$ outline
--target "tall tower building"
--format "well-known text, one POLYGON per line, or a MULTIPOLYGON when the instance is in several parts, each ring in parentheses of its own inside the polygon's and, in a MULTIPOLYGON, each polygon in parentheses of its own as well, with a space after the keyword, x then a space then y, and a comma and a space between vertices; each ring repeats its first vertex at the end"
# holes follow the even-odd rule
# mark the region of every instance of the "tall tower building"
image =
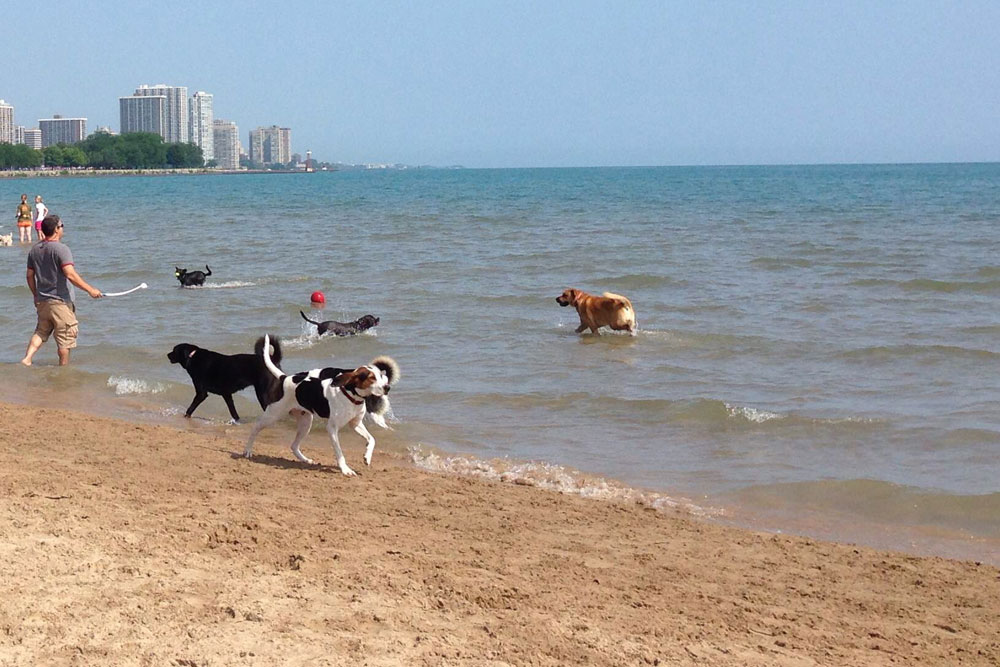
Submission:
POLYGON ((213 121, 213 153, 219 169, 239 169, 240 145, 239 146, 238 128, 234 122, 219 119, 213 121))
POLYGON ((0 143, 14 143, 14 124, 13 117, 14 107, 0 98, 0 143))
POLYGON ((13 133, 13 144, 25 144, 25 128, 19 125, 15 125, 13 133))
POLYGON ((168 86, 164 84, 158 84, 154 86, 142 85, 136 89, 134 95, 138 97, 162 96, 166 98, 164 109, 164 131, 162 135, 166 143, 186 143, 190 142, 189 121, 189 111, 187 87, 181 86, 168 86))
POLYGON ((198 91, 191 97, 189 126, 190 132, 190 142, 200 147, 205 162, 214 159, 213 95, 209 93, 198 91))
POLYGON ((250 147, 250 160, 255 163, 263 165, 276 163, 285 164, 291 160, 291 130, 274 125, 269 127, 259 127, 249 133, 250 147))
POLYGON ((120 108, 120 134, 140 132, 147 132, 165 136, 165 116, 166 96, 130 96, 119 98, 120 108))
POLYGON ((86 136, 86 118, 64 118, 59 115, 55 115, 50 119, 39 119, 38 123, 41 134, 41 142, 43 148, 61 143, 66 144, 72 144, 82 141, 86 136))

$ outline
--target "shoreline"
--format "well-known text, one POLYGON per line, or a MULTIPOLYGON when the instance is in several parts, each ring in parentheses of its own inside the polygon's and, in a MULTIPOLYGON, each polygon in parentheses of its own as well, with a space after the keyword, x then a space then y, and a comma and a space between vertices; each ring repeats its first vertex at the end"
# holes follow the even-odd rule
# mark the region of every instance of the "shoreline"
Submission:
POLYGON ((162 176, 185 175, 231 175, 254 174, 298 174, 314 172, 283 170, 249 169, 230 170, 209 168, 147 169, 133 169, 111 170, 89 169, 75 169, 28 170, 18 171, 0 171, 0 178, 15 179, 52 178, 78 178, 113 176, 162 176))
MULTIPOLYGON (((420 471, 398 457, 379 452, 360 478, 344 478, 331 466, 301 466, 290 457, 284 432, 264 431, 252 462, 238 457, 244 434, 232 428, 217 434, 109 419, 73 412, 0 403, 0 487, 9 502, 0 507, 1 585, 6 592, 0 612, 0 661, 21 664, 230 664, 487 664, 655 664, 786 665, 995 664, 1000 660, 1000 569, 972 562, 922 557, 729 527, 624 503, 600 502, 524 486, 420 471)), ((361 448, 347 441, 347 460, 358 462, 361 448)), ((306 440, 306 450, 324 446, 322 432, 306 440)))

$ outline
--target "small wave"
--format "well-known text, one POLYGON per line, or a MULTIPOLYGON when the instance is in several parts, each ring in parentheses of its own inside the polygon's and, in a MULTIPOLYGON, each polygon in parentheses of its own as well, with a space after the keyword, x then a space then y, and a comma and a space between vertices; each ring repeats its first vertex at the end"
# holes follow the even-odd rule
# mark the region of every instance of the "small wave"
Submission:
POLYGON ((520 462, 503 459, 489 461, 473 457, 459 456, 442 456, 419 445, 414 445, 408 451, 412 462, 418 467, 428 471, 480 478, 507 483, 530 486, 591 499, 632 503, 659 510, 681 510, 696 516, 715 517, 723 515, 725 511, 715 508, 702 507, 687 499, 670 497, 664 494, 636 489, 604 478, 590 476, 565 467, 541 462, 520 462))
POLYGON ((793 268, 808 268, 814 265, 813 261, 803 258, 762 257, 758 257, 750 262, 752 266, 766 270, 778 271, 793 268))
POLYGON ((850 285, 856 287, 894 287, 905 291, 922 292, 955 293, 959 292, 988 293, 1000 291, 1000 280, 972 281, 952 281, 924 278, 920 278, 903 281, 887 279, 868 278, 851 281, 850 285))
POLYGON ((143 394, 155 394, 160 393, 166 390, 165 386, 159 383, 150 383, 140 379, 129 378, 122 376, 110 376, 107 381, 107 386, 113 388, 116 396, 134 395, 143 394))
POLYGON ((924 358, 930 361, 952 361, 958 359, 966 359, 982 361, 1000 358, 1000 354, 987 350, 944 345, 919 345, 909 344, 893 346, 875 346, 855 349, 839 353, 837 357, 851 361, 873 362, 910 358, 924 358))
POLYGON ((785 415, 745 406, 734 406, 727 403, 725 406, 730 417, 739 419, 741 418, 753 423, 760 424, 775 419, 784 419, 785 415))
POLYGON ((222 289, 246 287, 256 286, 259 283, 244 281, 226 281, 228 282, 216 283, 212 283, 196 286, 183 286, 183 289, 222 289))
POLYGON ((594 290, 592 294, 600 294, 606 291, 614 291, 619 290, 623 291, 662 287, 676 285, 682 285, 686 281, 680 281, 668 276, 645 274, 627 274, 616 276, 610 276, 601 280, 601 284, 606 284, 611 287, 594 290))

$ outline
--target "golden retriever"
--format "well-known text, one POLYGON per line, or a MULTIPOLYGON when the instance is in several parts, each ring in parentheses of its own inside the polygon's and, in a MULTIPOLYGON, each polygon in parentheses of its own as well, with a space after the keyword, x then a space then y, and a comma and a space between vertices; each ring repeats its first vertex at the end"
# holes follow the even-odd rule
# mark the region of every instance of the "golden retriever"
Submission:
POLYGON ((576 308, 581 322, 580 326, 576 329, 576 333, 582 333, 589 328, 594 335, 600 335, 598 329, 603 326, 607 326, 616 331, 624 330, 635 336, 637 327, 634 309, 629 299, 623 296, 607 292, 600 296, 591 295, 581 290, 571 288, 565 290, 556 300, 560 306, 572 306, 576 308))

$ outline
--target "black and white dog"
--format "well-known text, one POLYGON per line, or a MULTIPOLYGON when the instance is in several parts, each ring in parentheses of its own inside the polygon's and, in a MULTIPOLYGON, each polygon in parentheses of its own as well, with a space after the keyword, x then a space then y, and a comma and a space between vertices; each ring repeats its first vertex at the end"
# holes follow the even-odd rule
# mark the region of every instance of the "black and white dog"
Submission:
POLYGON ((355 321, 344 323, 330 320, 321 322, 312 320, 307 317, 305 313, 300 310, 300 314, 305 321, 317 325, 318 329, 318 335, 322 336, 327 333, 331 333, 338 336, 345 336, 357 334, 374 327, 379 324, 381 318, 371 315, 365 315, 355 321))
MULTIPOLYGON (((233 394, 252 385, 262 409, 276 399, 275 393, 280 389, 277 381, 265 365, 262 358, 266 337, 260 337, 255 344, 255 353, 226 355, 187 343, 177 344, 167 356, 170 362, 179 364, 187 371, 193 382, 196 394, 184 416, 189 418, 194 411, 207 397, 209 393, 221 395, 225 401, 233 420, 238 422, 240 418, 233 402, 233 394)), ((274 364, 281 364, 282 352, 279 340, 275 338, 269 341, 273 351, 274 364)))
POLYGON ((251 459, 254 440, 262 429, 289 413, 295 416, 298 428, 290 449, 298 460, 310 464, 314 462, 300 452, 300 444, 311 428, 314 415, 327 420, 327 430, 334 447, 340 472, 351 477, 356 474, 347 464, 339 442, 339 430, 348 425, 367 442, 364 458, 365 465, 370 465, 376 439, 365 428, 363 419, 370 409, 380 426, 387 427, 382 416, 390 409, 387 397, 391 387, 400 377, 399 365, 388 356, 377 357, 370 364, 353 369, 333 368, 316 369, 287 376, 272 361, 269 354, 269 336, 265 335, 262 350, 264 363, 280 384, 279 394, 253 426, 244 450, 244 456, 251 459))
POLYGON ((208 265, 206 265, 206 273, 198 270, 189 272, 185 269, 180 268, 175 266, 175 276, 183 286, 199 286, 204 284, 206 277, 211 276, 212 273, 208 265))

